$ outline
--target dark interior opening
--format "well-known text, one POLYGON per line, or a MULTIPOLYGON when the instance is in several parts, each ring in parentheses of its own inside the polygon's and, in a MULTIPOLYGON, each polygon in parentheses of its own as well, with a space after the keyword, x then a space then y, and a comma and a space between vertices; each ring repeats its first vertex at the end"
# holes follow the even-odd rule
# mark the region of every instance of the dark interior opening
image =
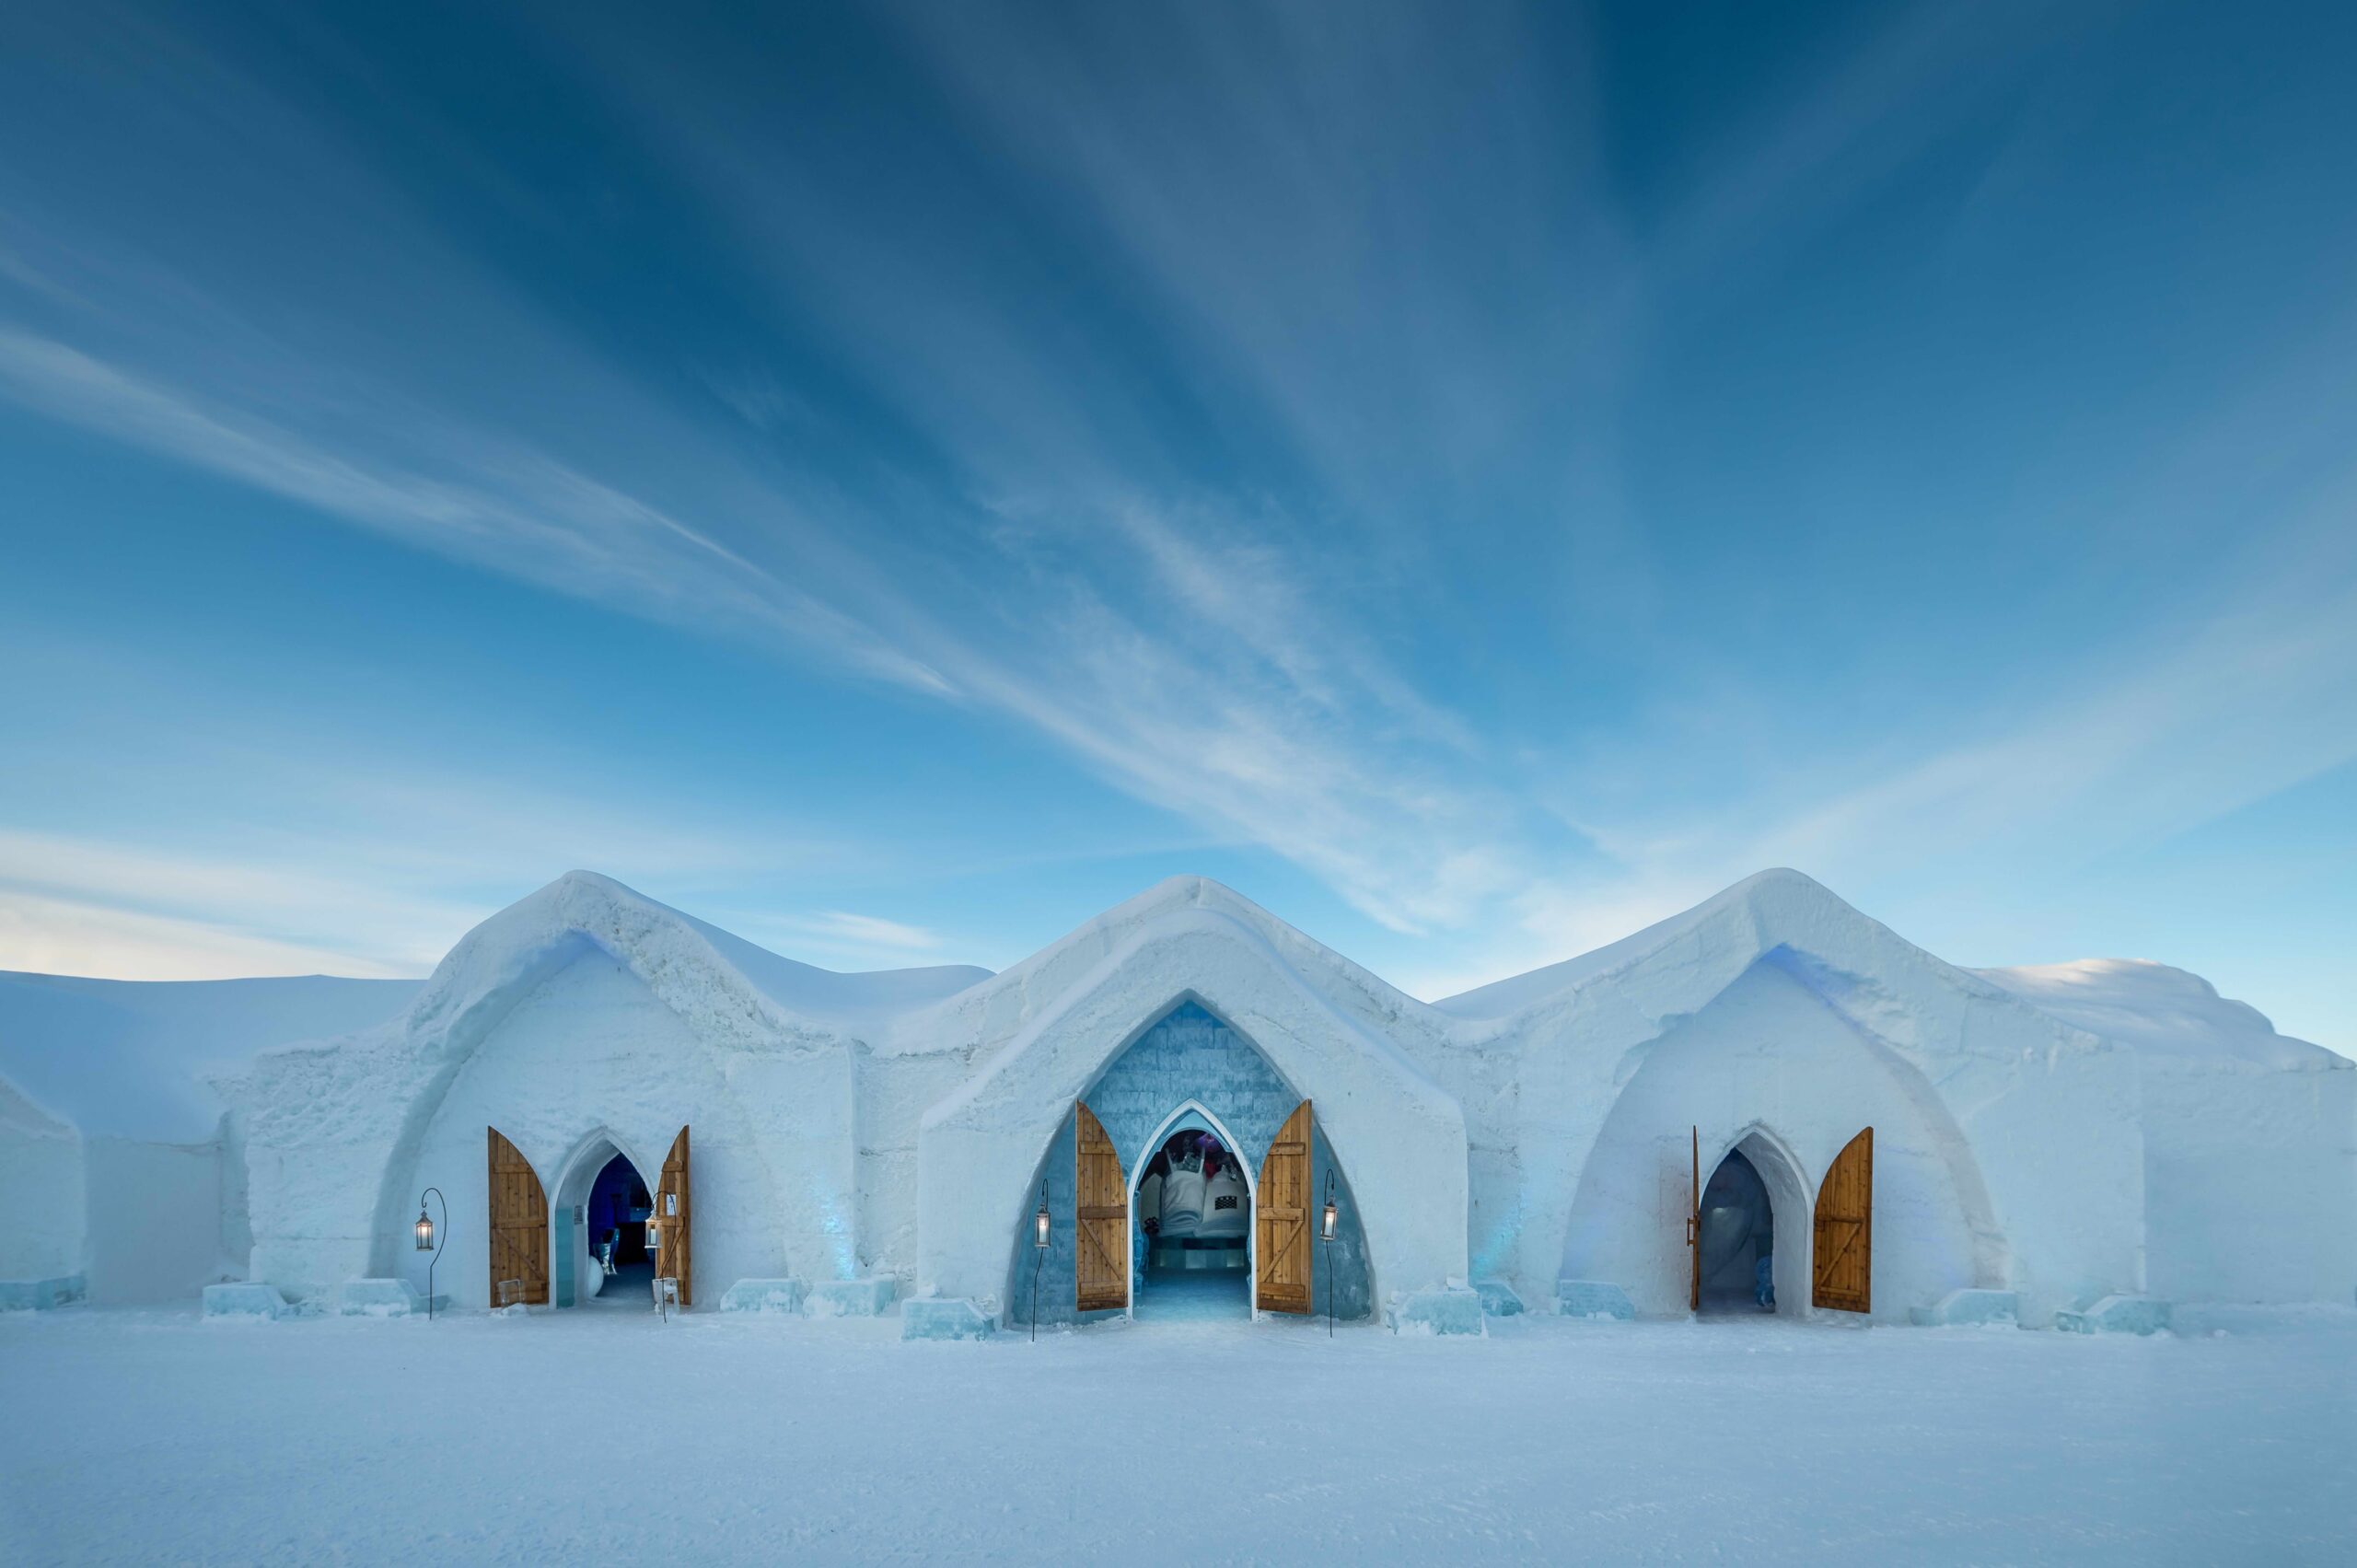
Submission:
POLYGON ((649 1190, 626 1157, 617 1153, 600 1170, 592 1184, 584 1219, 589 1240, 591 1277, 584 1282, 583 1300, 595 1304, 621 1303, 642 1307, 650 1299, 656 1264, 646 1247, 646 1222, 652 1214, 649 1190))
POLYGON ((1772 1273, 1774 1218, 1768 1189, 1756 1168, 1740 1151, 1731 1151, 1711 1176, 1701 1195, 1700 1223, 1701 1288, 1701 1308, 1704 1313, 1755 1314, 1775 1310, 1772 1273))

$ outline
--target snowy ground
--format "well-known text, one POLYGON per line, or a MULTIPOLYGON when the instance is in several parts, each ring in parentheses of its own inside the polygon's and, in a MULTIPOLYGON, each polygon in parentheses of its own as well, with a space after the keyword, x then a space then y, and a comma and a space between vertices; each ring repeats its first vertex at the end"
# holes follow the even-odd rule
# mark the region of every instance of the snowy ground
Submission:
POLYGON ((1608 1326, 1522 1318, 1482 1342, 1434 1342, 1308 1323, 1142 1323, 980 1344, 900 1344, 895 1320, 818 1323, 699 1314, 665 1325, 637 1313, 205 1325, 189 1315, 75 1310, 0 1319, 0 1562, 869 1561, 1436 1561, 2350 1563, 2357 1561, 2357 1313, 2235 1321, 2228 1336, 2097 1341, 2044 1332, 1814 1329, 1768 1320, 1608 1326))

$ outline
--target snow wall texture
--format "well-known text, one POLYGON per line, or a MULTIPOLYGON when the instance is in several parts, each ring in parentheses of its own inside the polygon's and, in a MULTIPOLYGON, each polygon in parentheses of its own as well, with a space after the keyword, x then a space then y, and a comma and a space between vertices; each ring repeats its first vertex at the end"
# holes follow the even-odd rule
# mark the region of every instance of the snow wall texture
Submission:
POLYGON ((2176 1302, 2271 1303, 2357 1301, 2357 1072, 2340 1068, 2286 1073, 2233 1061, 2146 1056, 2141 1062, 2146 1189, 2149 1206, 2149 1288, 2176 1302))
POLYGON ((168 1144, 97 1136, 85 1144, 89 1215, 87 1281, 91 1300, 100 1303, 157 1303, 192 1298, 206 1284, 245 1277, 246 1250, 236 1232, 242 1217, 237 1194, 227 1191, 222 1144, 168 1144))
POLYGON ((81 1139, 73 1127, 39 1108, 0 1078, 0 1191, 7 1194, 12 1215, 0 1228, 0 1282, 30 1282, 75 1276, 84 1272, 87 1203, 81 1139))

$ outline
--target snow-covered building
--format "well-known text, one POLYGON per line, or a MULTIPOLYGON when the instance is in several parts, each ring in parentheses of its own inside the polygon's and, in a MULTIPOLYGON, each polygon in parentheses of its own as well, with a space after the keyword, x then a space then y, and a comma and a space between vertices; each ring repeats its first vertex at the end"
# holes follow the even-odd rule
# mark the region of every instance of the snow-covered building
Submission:
POLYGON ((343 1034, 396 1013, 420 982, 313 977, 154 983, 0 972, 0 1178, 17 1213, 13 1225, 0 1227, 0 1307, 57 1305, 86 1298, 103 1303, 158 1302, 188 1297, 210 1283, 244 1277, 250 1244, 244 1229, 244 1164, 226 1104, 206 1081, 207 1072, 279 1044, 343 1034))
MULTIPOLYGON (((261 1027, 210 1085, 226 1111, 212 1139, 211 1245, 277 1298, 312 1302, 434 1287, 459 1307, 645 1305, 653 1280, 675 1279, 680 1305, 900 1312, 911 1337, 1155 1312, 1326 1313, 1444 1331, 1479 1331, 1485 1309, 1650 1315, 1730 1309, 1893 1321, 2151 1322, 2161 1300, 2351 1303, 2357 1278, 2357 1063, 2290 1039, 2182 970, 2119 962, 1974 973, 1942 963, 1794 872, 1768 872, 1601 951, 1430 1005, 1411 999, 1214 882, 1169 880, 1000 974, 962 967, 842 975, 788 960, 591 874, 571 874, 483 923, 382 1020, 311 1043, 261 1027), (422 1206, 446 1251, 421 1253, 412 1239, 422 1206)), ((88 1125, 17 1073, 30 1098, 0 1095, 0 1162, 24 1185, 88 1214, 84 1234, 26 1232, 0 1254, 0 1281, 92 1258, 102 1214, 134 1196, 94 1185, 88 1125)), ((202 1192, 158 1161, 141 1182, 202 1192)))

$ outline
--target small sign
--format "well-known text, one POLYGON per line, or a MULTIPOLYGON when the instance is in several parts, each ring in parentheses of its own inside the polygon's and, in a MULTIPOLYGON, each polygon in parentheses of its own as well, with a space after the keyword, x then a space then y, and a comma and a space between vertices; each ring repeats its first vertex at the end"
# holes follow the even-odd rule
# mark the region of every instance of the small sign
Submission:
POLYGON ((664 1213, 667 1217, 676 1217, 679 1212, 678 1202, 679 1194, 674 1191, 666 1191, 664 1195, 664 1213))

